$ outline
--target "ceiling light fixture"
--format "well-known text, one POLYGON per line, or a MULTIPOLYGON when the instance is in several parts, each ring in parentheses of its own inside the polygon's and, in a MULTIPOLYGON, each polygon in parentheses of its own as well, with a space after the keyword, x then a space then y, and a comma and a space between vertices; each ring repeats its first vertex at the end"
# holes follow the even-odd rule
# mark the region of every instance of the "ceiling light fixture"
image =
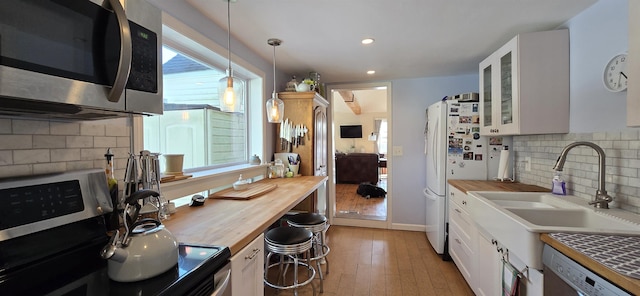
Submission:
POLYGON ((267 100, 266 105, 266 110, 267 114, 268 122, 273 123, 281 123, 284 113, 284 102, 280 99, 278 97, 276 90, 276 65, 275 50, 276 46, 280 46, 283 40, 272 38, 268 40, 268 44, 273 46, 273 91, 271 99, 267 100))
POLYGON ((372 75, 376 73, 376 71, 372 70, 370 70, 366 72, 368 75, 372 75))
POLYGON ((361 43, 365 45, 371 44, 375 41, 374 40, 373 38, 366 38, 362 40, 361 43))
POLYGON ((218 85, 218 93, 220 96, 221 110, 227 112, 235 112, 238 106, 237 100, 243 98, 243 90, 241 82, 234 85, 233 78, 233 71, 231 65, 230 30, 231 32, 230 15, 230 3, 233 2, 235 3, 238 0, 222 0, 227 2, 228 35, 228 67, 226 70, 226 76, 219 80, 218 85))

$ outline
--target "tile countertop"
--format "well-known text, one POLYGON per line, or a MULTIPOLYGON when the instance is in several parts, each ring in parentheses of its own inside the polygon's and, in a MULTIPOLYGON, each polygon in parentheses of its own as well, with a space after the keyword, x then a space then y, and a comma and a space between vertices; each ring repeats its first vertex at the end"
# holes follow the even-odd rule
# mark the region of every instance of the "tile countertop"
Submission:
MULTIPOLYGON (((608 268, 599 262, 560 242, 547 234, 541 234, 540 239, 547 244, 550 245, 578 263, 590 269, 596 273, 606 278, 613 283, 623 288, 636 295, 640 295, 640 280, 629 277, 621 274, 608 268)), ((549 189, 534 185, 525 184, 514 182, 486 181, 478 180, 448 180, 449 184, 466 193, 469 191, 501 191, 524 192, 549 192, 549 189)))

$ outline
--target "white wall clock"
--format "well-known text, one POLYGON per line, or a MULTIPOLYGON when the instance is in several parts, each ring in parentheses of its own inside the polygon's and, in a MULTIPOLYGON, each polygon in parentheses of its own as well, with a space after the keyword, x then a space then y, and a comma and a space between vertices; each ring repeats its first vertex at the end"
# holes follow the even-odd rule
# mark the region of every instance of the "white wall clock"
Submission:
POLYGON ((604 70, 603 75, 603 80, 605 88, 610 91, 614 92, 618 92, 623 91, 627 89, 627 54, 623 53, 615 56, 609 61, 604 70))

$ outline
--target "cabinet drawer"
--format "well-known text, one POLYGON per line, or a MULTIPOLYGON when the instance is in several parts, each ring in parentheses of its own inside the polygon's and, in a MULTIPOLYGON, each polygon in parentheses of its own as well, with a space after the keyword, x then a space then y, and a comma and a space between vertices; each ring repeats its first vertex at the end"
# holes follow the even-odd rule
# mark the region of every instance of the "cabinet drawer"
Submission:
POLYGON ((449 186, 449 197, 451 202, 457 204, 463 209, 467 210, 469 206, 469 198, 467 194, 456 188, 452 186, 449 186))
POLYGON ((469 220, 463 219, 451 219, 449 225, 449 232, 456 232, 458 237, 469 247, 473 247, 473 243, 475 235, 476 229, 475 224, 469 223, 469 220))
POLYGON ((450 240, 449 244, 450 248, 450 254, 457 266, 461 273, 465 278, 467 282, 471 285, 473 260, 474 257, 471 249, 459 235, 459 233, 454 228, 450 233, 450 240))

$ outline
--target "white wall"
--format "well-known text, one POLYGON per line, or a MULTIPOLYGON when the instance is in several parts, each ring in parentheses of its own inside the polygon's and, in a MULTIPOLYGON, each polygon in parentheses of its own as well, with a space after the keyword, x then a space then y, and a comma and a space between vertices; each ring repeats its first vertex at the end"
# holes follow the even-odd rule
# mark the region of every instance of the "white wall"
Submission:
POLYGON ((425 211, 425 198, 421 192, 426 185, 425 177, 424 132, 426 108, 446 96, 469 92, 478 92, 479 86, 479 78, 477 74, 457 76, 396 80, 392 81, 392 117, 393 122, 389 123, 389 127, 392 131, 392 146, 402 146, 403 156, 393 156, 389 153, 393 160, 391 172, 393 180, 392 192, 393 202, 392 223, 399 224, 424 225, 426 220, 425 211))
POLYGON ((608 92, 604 87, 602 79, 604 67, 613 56, 628 51, 628 0, 601 0, 573 18, 561 28, 569 28, 570 36, 570 133, 581 132, 610 131, 626 129, 626 91, 617 93, 608 92))
POLYGON ((376 142, 368 141, 368 137, 374 130, 375 119, 387 118, 387 113, 364 113, 357 115, 351 112, 352 113, 334 113, 333 124, 336 129, 336 134, 334 138, 334 144, 337 151, 344 152, 350 152, 351 145, 355 145, 355 149, 354 152, 359 152, 372 153, 376 152, 375 147, 376 142), (339 125, 362 125, 362 131, 363 137, 356 139, 341 139, 339 136, 339 125))

